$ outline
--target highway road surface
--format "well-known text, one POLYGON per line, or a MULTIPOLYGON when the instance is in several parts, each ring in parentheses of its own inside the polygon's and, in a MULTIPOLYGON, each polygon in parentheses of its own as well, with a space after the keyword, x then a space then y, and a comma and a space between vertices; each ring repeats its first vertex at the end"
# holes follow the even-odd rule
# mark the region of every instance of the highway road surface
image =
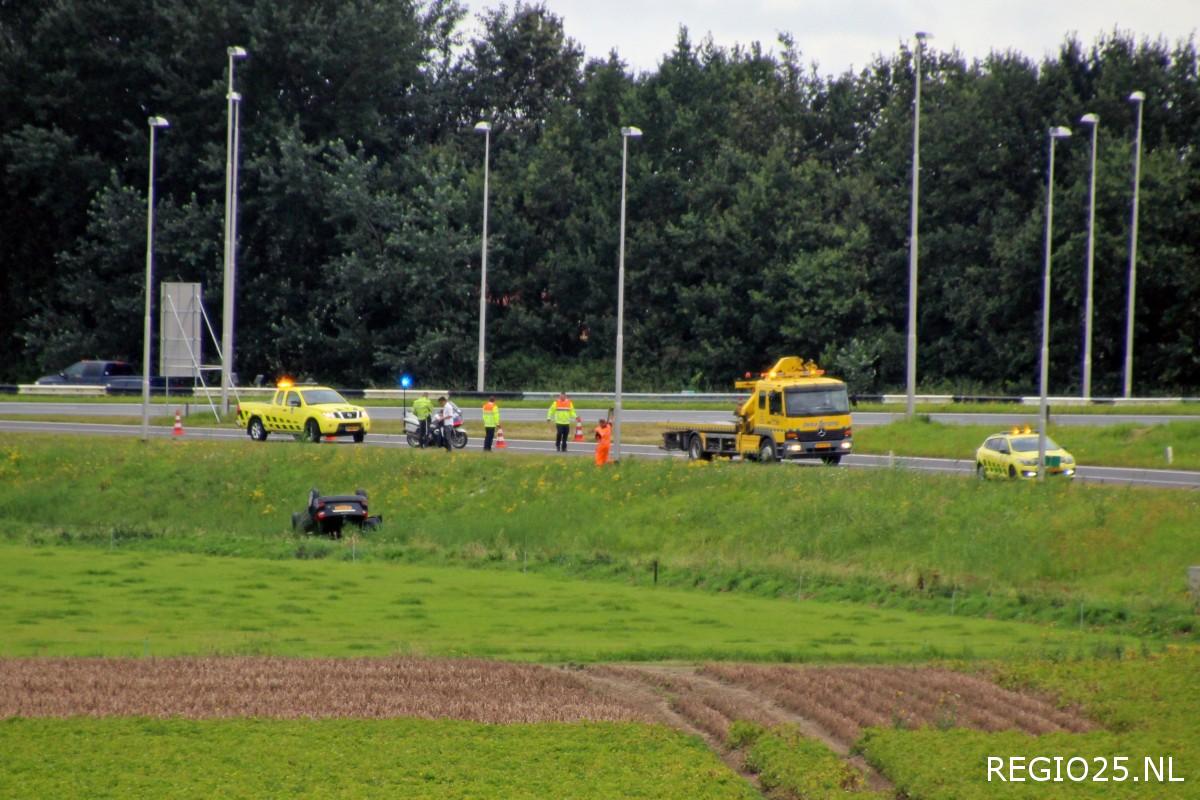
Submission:
MULTIPOLYGON (((1200 489, 1200 472, 1193 471, 1080 466, 1077 480, 1085 482, 1163 488, 1200 489)), ((871 455, 858 455, 844 457, 843 466, 868 469, 895 468, 972 476, 975 468, 973 460, 871 455)), ((141 425, 126 425, 13 420, 0 420, 0 432, 17 433, 39 432, 78 435, 141 436, 141 425)), ((243 431, 233 429, 190 426, 184 436, 194 439, 243 441, 250 446, 297 446, 291 437, 274 435, 263 445, 252 443, 243 431)), ((554 453, 552 441, 509 439, 506 452, 549 454, 554 453)), ((685 454, 664 451, 655 446, 623 444, 623 455, 641 458, 683 458, 685 454)), ((366 441, 369 446, 408 447, 403 435, 369 434, 366 441)), ((567 456, 593 456, 593 444, 570 442, 567 456)), ((151 436, 168 439, 173 434, 170 427, 156 426, 151 428, 151 436)), ((467 449, 480 450, 482 439, 475 431, 467 449)), ((798 468, 828 468, 816 462, 803 462, 793 465, 798 468)), ((320 446, 355 446, 348 438, 320 446)), ((506 454, 497 451, 495 456, 502 457, 506 454)))

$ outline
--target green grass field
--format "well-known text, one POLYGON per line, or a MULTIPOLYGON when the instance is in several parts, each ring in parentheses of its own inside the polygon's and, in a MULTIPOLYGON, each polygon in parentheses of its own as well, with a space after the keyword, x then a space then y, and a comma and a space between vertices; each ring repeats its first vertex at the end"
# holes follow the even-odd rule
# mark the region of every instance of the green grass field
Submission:
POLYGON ((305 560, 267 561, 256 559, 0 546, 0 656, 159 656, 233 654, 307 656, 375 656, 395 654, 480 657, 542 662, 640 661, 664 660, 891 661, 938 657, 997 657, 1034 652, 1083 653, 1134 645, 1129 639, 972 618, 875 609, 851 604, 777 599, 568 580, 540 575, 463 568, 305 560))
POLYGON ((697 800, 746 800, 759 795, 697 740, 656 726, 624 724, 555 724, 494 726, 452 721, 394 720, 160 720, 109 718, 105 719, 11 719, 0 722, 0 749, 5 755, 0 777, 0 796, 39 798, 385 798, 457 799, 462 798, 693 798, 697 800))
MULTIPOLYGON (((939 727, 869 729, 858 744, 864 755, 908 799, 1200 797, 1199 656, 1183 569, 1200 561, 1200 499, 1193 493, 1082 486, 991 483, 908 473, 629 461, 600 471, 583 459, 515 458, 279 443, 107 440, 21 434, 0 445, 0 656, 251 654, 361 656, 406 653, 560 662, 728 659, 890 663, 952 658, 959 668, 996 675, 1003 684, 1046 692, 1085 709, 1105 731, 1040 736, 939 727), (986 755, 1172 756, 1185 784, 987 784, 986 755), (364 536, 333 541, 292 534, 288 521, 313 484, 331 493, 366 486, 386 525, 364 536)), ((611 723, 512 725, 407 720, 12 719, 0 720, 0 797, 650 797, 749 798, 762 796, 694 738, 655 726, 611 723)), ((876 796, 845 789, 860 783, 830 751, 788 728, 753 731, 735 742, 773 798, 876 796)))
POLYGON ((598 470, 587 460, 546 457, 486 458, 482 455, 281 443, 110 440, 32 435, 12 437, 0 450, 0 521, 7 540, 271 558, 351 557, 346 545, 292 535, 289 512, 303 508, 309 486, 334 494, 364 487, 386 524, 357 543, 355 558, 431 564, 462 564, 636 583, 647 582, 657 561, 663 585, 768 596, 863 602, 889 607, 1114 629, 1125 633, 1194 636, 1194 617, 1186 591, 1186 565, 1200 563, 1200 498, 1195 493, 1079 485, 985 482, 904 472, 774 468, 751 464, 627 461, 618 468, 598 470))

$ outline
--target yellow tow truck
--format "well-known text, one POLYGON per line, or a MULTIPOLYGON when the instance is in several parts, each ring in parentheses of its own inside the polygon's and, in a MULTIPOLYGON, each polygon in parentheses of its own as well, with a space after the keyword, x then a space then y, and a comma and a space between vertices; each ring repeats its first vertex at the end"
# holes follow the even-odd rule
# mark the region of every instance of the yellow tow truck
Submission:
POLYGON ((747 372, 746 378, 735 382, 736 388, 750 390, 750 396, 737 407, 734 422, 699 425, 669 425, 663 436, 662 449, 686 451, 692 460, 710 460, 714 457, 739 457, 767 462, 783 459, 819 459, 828 464, 836 464, 852 450, 852 424, 847 386, 843 381, 825 375, 815 362, 794 356, 779 358, 773 367, 756 378, 747 372))

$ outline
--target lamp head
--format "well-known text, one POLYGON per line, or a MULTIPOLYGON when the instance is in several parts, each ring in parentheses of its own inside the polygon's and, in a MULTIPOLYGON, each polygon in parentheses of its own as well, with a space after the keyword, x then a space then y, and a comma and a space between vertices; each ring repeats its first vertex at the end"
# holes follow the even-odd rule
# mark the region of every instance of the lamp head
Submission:
POLYGON ((473 130, 477 133, 489 133, 492 127, 490 122, 484 121, 480 121, 475 124, 473 130))
POLYGON ((239 59, 247 57, 248 53, 245 48, 238 46, 227 47, 227 53, 231 59, 239 59))
POLYGON ((232 92, 227 95, 227 98, 235 103, 239 103, 242 99, 241 93, 237 92, 232 92))
POLYGON ((927 39, 934 38, 933 34, 929 32, 923 31, 918 31, 914 34, 918 42, 923 42, 927 39))
POLYGON ((639 138, 643 135, 643 131, 639 128, 631 126, 621 128, 621 133, 623 137, 635 138, 639 138))
POLYGON ((1056 126, 1049 129, 1049 134, 1052 139, 1063 139, 1071 137, 1072 133, 1070 129, 1063 126, 1056 126))
POLYGON ((1094 113, 1087 113, 1080 118, 1080 123, 1090 125, 1097 125, 1099 122, 1099 116, 1094 113))
POLYGON ((1133 91, 1129 96, 1129 101, 1134 102, 1140 103, 1144 101, 1146 97, 1145 93, 1141 91, 1133 91))
POLYGON ((148 118, 148 123, 151 128, 164 128, 169 127, 169 122, 166 118, 159 116, 156 116, 148 118))

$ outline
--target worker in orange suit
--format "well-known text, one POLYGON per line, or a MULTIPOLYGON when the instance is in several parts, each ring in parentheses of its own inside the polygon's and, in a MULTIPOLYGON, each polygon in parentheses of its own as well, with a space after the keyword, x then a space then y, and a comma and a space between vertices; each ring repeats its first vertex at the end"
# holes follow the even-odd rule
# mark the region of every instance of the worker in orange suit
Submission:
POLYGON ((607 419, 600 419, 594 432, 594 436, 597 443, 595 450, 595 464, 602 467, 608 460, 610 450, 612 431, 612 427, 607 419))

